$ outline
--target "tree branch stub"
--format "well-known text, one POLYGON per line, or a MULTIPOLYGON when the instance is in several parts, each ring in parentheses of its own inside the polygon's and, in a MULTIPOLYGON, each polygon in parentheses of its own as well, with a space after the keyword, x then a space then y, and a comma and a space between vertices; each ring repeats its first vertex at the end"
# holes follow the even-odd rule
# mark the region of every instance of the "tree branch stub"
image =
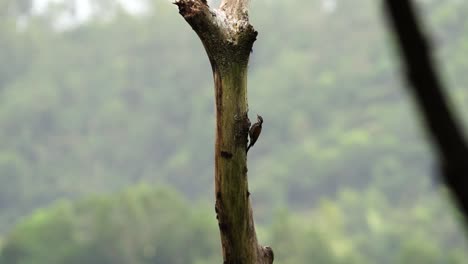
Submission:
POLYGON ((202 42, 213 66, 213 63, 222 70, 232 64, 239 64, 247 66, 249 55, 252 49, 253 44, 256 39, 257 33, 249 23, 247 13, 228 13, 240 11, 223 2, 226 10, 221 9, 212 9, 203 0, 179 0, 174 3, 179 7, 179 12, 198 35, 202 42))

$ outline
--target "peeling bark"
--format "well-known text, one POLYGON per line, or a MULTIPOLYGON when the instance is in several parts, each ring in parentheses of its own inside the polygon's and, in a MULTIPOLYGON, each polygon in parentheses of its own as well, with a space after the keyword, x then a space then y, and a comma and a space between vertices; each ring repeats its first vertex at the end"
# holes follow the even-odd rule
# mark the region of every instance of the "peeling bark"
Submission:
POLYGON ((247 87, 247 71, 249 58, 257 33, 248 21, 247 0, 223 0, 219 9, 211 9, 205 0, 179 0, 174 3, 178 6, 180 13, 198 35, 204 46, 211 64, 214 78, 216 117, 215 168, 215 187, 216 201, 215 206, 220 232, 224 263, 229 264, 268 264, 273 263, 273 252, 270 247, 264 247, 258 244, 253 218, 253 214, 248 190, 246 146, 250 122, 248 118, 247 87))

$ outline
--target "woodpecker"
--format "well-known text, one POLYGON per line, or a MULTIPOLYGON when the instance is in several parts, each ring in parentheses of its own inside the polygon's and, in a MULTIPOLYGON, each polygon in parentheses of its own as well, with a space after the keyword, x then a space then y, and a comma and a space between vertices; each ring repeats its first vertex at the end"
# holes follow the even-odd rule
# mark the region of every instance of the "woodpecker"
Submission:
POLYGON ((246 151, 248 152, 248 151, 256 142, 260 135, 262 130, 263 118, 259 115, 257 113, 257 122, 252 125, 249 131, 249 138, 250 136, 249 144, 246 151))

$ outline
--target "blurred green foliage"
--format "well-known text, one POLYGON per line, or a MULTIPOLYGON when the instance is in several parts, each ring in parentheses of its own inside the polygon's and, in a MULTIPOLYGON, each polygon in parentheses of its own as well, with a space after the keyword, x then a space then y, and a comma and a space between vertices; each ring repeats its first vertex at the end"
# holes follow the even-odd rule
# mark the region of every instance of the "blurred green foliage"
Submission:
MULTIPOLYGON (((141 264, 148 263, 193 263, 198 264, 221 263, 221 251, 215 217, 208 204, 190 202, 170 188, 151 188, 145 185, 140 185, 117 195, 93 197, 78 202, 58 201, 50 209, 40 209, 26 219, 20 222, 7 238, 0 255, 0 263, 42 264, 85 263, 93 264, 130 263, 141 264)), ((322 200, 314 210, 296 214, 281 209, 274 214, 272 223, 261 227, 262 240, 274 246, 276 263, 298 264, 307 263, 334 264, 399 263, 405 264, 434 263, 465 264, 468 254, 464 249, 468 245, 458 236, 456 223, 447 216, 432 216, 442 211, 443 203, 432 201, 426 201, 413 208, 397 209, 390 207, 380 193, 373 192, 359 193, 347 190, 342 192, 336 201, 322 200)))
MULTIPOLYGON (((0 233, 4 247, 0 254, 1 264, 34 263, 220 263, 220 254, 217 230, 212 208, 206 201, 213 198, 213 145, 214 129, 213 96, 210 67, 200 41, 169 1, 148 1, 148 12, 140 16, 132 16, 109 0, 94 1, 95 12, 89 21, 63 29, 62 17, 73 14, 72 0, 56 3, 45 13, 31 14, 30 1, 0 0, 0 93, 0 233), (115 192, 139 183, 171 186, 154 191, 141 186, 113 196, 94 196, 99 193, 115 192)), ((379 5, 369 0, 354 2, 338 1, 334 11, 325 11, 321 1, 276 1, 252 0, 251 21, 260 33, 252 54, 249 81, 250 116, 261 113, 265 120, 265 128, 259 141, 249 154, 250 185, 261 241, 273 245, 278 263, 464 263, 467 246, 455 224, 452 208, 441 199, 429 147, 425 143, 409 96, 401 89, 390 36, 383 25, 379 5)), ((434 38, 437 55, 455 106, 467 122, 468 100, 466 69, 468 54, 466 3, 462 1, 444 1, 426 0, 420 5, 434 38)))
POLYGON ((66 201, 58 202, 49 209, 39 209, 28 219, 20 223, 8 239, 0 258, 0 263, 46 263, 50 264, 71 263, 172 263, 176 264, 195 263, 203 263, 213 258, 214 252, 219 248, 218 237, 215 232, 216 222, 206 211, 199 208, 192 207, 175 192, 168 189, 151 189, 145 186, 139 186, 114 197, 95 197, 73 204, 66 201))

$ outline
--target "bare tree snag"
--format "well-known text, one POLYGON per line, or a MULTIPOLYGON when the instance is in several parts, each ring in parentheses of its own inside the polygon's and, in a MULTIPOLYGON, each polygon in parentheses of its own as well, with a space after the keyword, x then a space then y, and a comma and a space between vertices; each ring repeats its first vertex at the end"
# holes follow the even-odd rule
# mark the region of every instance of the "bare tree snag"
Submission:
POLYGON ((403 60, 410 92, 412 92, 420 110, 429 135, 439 156, 442 178, 450 189, 465 217, 465 220, 468 224, 468 147, 462 133, 459 125, 447 102, 442 83, 439 78, 431 56, 430 48, 417 19, 412 2, 408 0, 395 1, 391 0, 384 1, 389 25, 393 28, 403 60))
POLYGON ((221 236, 224 264, 268 264, 273 263, 273 251, 268 247, 261 247, 257 241, 248 189, 246 147, 250 122, 248 118, 247 87, 247 71, 249 58, 257 33, 248 21, 247 0, 223 0, 219 9, 211 9, 205 0, 178 0, 174 3, 178 6, 180 13, 198 35, 204 46, 212 67, 215 90, 216 122, 215 165, 215 190, 216 202, 215 207, 221 236))

